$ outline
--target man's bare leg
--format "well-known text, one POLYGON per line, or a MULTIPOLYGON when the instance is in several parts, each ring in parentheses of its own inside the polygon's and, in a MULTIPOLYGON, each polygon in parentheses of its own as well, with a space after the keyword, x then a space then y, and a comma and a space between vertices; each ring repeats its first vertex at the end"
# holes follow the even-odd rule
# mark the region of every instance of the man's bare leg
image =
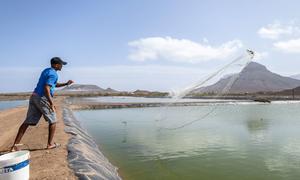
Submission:
POLYGON ((48 140, 47 148, 50 149, 54 147, 55 147, 55 143, 54 145, 52 142, 54 135, 56 127, 56 123, 52 123, 54 124, 49 124, 48 140))
POLYGON ((20 143, 21 140, 29 125, 24 123, 20 126, 20 127, 19 129, 13 145, 14 146, 12 146, 10 151, 15 151, 19 150, 16 145, 20 143))

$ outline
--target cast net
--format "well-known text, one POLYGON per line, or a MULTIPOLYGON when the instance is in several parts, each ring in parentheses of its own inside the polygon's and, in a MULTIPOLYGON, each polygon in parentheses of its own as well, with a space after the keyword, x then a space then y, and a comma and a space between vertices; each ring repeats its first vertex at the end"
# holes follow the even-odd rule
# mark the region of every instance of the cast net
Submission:
POLYGON ((224 97, 229 95, 235 83, 239 78, 242 71, 251 61, 254 57, 254 52, 250 50, 246 50, 243 54, 232 60, 228 63, 199 81, 194 83, 187 87, 183 88, 179 90, 170 92, 170 94, 172 99, 169 103, 165 104, 161 108, 160 112, 155 119, 157 125, 160 130, 174 130, 183 128, 193 124, 206 118, 216 112, 216 111, 225 102, 235 103, 237 101, 231 100, 224 100, 224 97), (176 113, 172 112, 180 110, 182 118, 178 117, 173 117, 176 113), (192 100, 186 97, 196 97, 200 98, 196 100, 194 99, 192 100), (201 111, 197 110, 201 107, 201 111), (193 111, 197 111, 197 113, 193 113, 193 111))

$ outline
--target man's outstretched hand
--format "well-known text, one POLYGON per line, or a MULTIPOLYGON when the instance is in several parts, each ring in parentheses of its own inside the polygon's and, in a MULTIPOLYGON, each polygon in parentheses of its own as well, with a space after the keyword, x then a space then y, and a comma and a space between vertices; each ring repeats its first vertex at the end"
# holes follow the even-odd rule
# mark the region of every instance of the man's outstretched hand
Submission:
POLYGON ((74 83, 74 81, 73 80, 69 80, 67 83, 67 85, 70 85, 74 83))

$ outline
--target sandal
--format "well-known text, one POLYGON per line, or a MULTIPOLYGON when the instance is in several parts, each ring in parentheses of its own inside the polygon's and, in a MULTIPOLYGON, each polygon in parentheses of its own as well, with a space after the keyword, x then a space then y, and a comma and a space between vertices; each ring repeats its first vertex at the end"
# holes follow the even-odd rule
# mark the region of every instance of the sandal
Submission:
POLYGON ((58 148, 62 145, 58 143, 54 143, 53 145, 47 146, 46 150, 47 149, 53 149, 58 148))
POLYGON ((11 147, 10 152, 20 151, 19 150, 21 149, 17 146, 22 146, 25 144, 15 144, 11 147))

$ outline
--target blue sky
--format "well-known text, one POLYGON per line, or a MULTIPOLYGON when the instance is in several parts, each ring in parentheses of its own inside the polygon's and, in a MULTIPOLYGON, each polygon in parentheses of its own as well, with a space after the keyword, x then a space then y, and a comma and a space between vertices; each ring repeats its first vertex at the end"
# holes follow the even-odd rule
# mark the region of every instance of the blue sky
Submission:
POLYGON ((212 72, 248 48, 255 50, 259 55, 258 62, 267 66, 270 70, 283 75, 300 74, 300 61, 299 57, 300 49, 300 14, 298 1, 233 1, 168 0, 130 1, 113 1, 90 0, 86 1, 72 0, 32 1, 0 0, 0 60, 1 64, 0 79, 3 83, 0 88, 0 92, 27 91, 33 90, 41 70, 48 66, 50 58, 54 56, 61 57, 70 63, 60 73, 61 82, 72 78, 78 83, 93 83, 105 88, 110 87, 121 90, 147 89, 152 90, 167 90, 192 83, 206 73, 212 72))

